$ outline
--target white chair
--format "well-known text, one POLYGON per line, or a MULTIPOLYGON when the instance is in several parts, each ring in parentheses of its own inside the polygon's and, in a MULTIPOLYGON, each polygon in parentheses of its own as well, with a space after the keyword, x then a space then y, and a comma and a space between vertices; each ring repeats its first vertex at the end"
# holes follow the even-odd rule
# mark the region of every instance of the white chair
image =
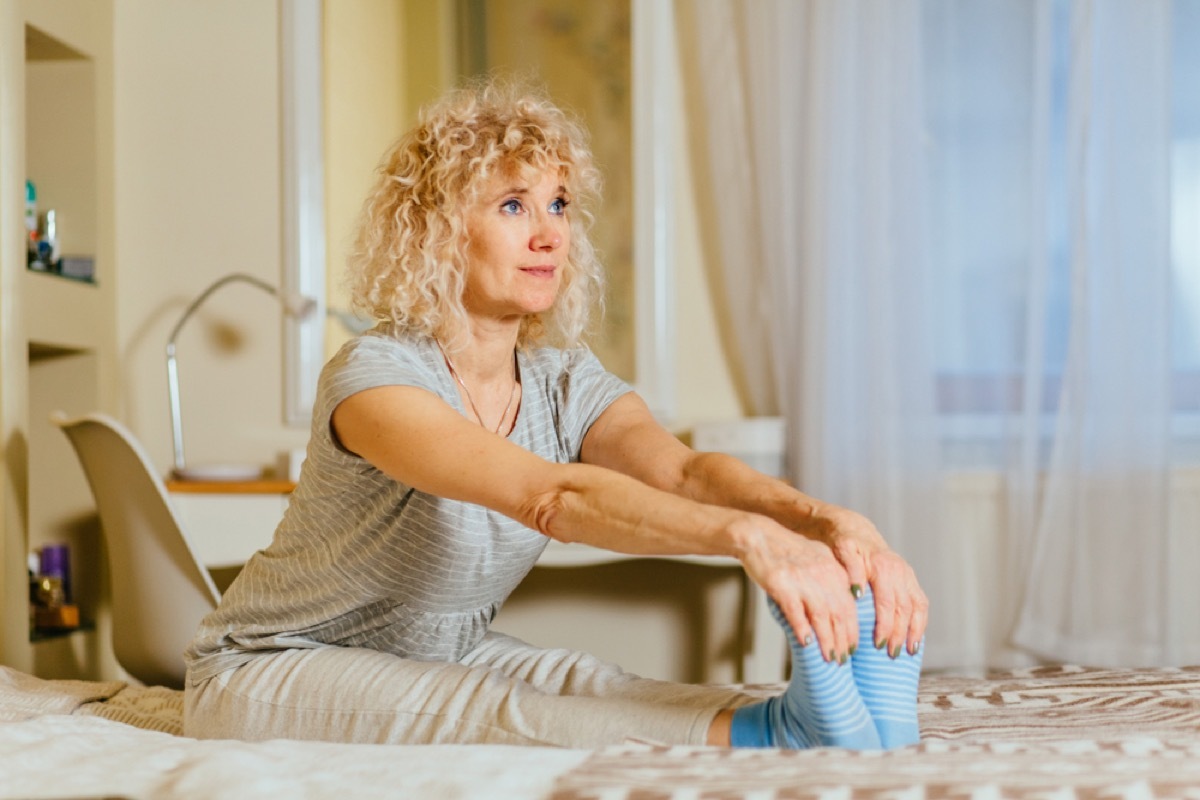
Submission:
POLYGON ((131 676, 145 684, 182 688, 185 670, 182 655, 203 616, 215 607, 220 597, 211 577, 199 560, 173 510, 164 485, 139 443, 118 421, 97 412, 73 420, 56 411, 50 420, 64 431, 78 455, 96 502, 108 557, 112 603, 112 643, 117 662, 131 676))

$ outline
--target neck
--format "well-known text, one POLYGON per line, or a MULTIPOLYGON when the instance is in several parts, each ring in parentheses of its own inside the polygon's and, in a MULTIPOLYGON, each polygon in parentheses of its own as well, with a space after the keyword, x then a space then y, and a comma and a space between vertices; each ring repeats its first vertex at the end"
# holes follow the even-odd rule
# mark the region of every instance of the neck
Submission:
POLYGON ((510 385, 514 372, 513 361, 518 331, 517 326, 487 326, 476 323, 465 337, 457 344, 456 349, 450 350, 450 342, 445 341, 439 342, 446 355, 451 359, 458 374, 473 387, 477 384, 497 384, 510 385))
POLYGON ((466 345, 451 353, 439 342, 448 370, 459 386, 459 393, 467 413, 485 428, 501 435, 507 435, 515 421, 515 410, 519 407, 520 386, 515 354, 516 337, 487 337, 471 336, 466 345))

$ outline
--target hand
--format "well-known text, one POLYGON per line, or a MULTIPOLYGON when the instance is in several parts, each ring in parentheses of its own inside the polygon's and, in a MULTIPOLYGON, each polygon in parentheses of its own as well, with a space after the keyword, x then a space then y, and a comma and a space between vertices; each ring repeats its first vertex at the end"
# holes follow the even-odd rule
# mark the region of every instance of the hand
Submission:
POLYGON ((910 565, 901 557, 889 548, 872 523, 860 514, 844 509, 826 506, 821 515, 831 524, 821 539, 827 542, 837 560, 844 566, 852 586, 863 587, 870 584, 876 604, 876 623, 873 645, 884 645, 894 658, 904 646, 909 654, 915 654, 924 636, 928 620, 928 601, 910 565))
POLYGON ((811 645, 814 636, 826 661, 844 661, 858 645, 858 624, 854 597, 850 590, 850 578, 829 547, 821 542, 799 536, 767 518, 755 518, 758 536, 741 560, 748 574, 777 603, 789 622, 798 641, 811 645))

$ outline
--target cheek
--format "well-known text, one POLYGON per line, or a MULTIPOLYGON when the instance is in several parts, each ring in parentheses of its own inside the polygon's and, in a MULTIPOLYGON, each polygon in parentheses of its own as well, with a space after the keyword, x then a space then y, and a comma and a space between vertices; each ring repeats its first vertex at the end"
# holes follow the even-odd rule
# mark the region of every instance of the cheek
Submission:
POLYGON ((473 239, 468 245, 466 252, 469 267, 473 268, 479 265, 485 265, 491 260, 490 255, 490 249, 486 240, 477 239, 473 239))
POLYGON ((493 243, 476 240, 468 249, 467 267, 465 277, 468 284, 488 283, 493 280, 502 261, 501 253, 498 252, 493 243))

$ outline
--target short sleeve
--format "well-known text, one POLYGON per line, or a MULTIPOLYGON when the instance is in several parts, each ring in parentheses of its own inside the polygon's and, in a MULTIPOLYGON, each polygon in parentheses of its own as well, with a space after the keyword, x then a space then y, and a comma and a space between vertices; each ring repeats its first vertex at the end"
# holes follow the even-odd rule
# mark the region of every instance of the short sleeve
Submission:
POLYGON ((632 390, 627 383, 606 370, 598 359, 590 350, 576 349, 562 352, 562 363, 563 367, 555 392, 555 402, 558 409, 560 447, 569 455, 571 462, 579 460, 584 437, 601 414, 617 399, 632 390))
POLYGON ((382 386, 410 386, 427 390, 444 399, 444 391, 436 373, 437 355, 419 341, 412 341, 374 332, 370 332, 347 342, 325 366, 318 381, 316 406, 314 410, 314 435, 326 431, 334 409, 345 399, 361 391, 382 386))

